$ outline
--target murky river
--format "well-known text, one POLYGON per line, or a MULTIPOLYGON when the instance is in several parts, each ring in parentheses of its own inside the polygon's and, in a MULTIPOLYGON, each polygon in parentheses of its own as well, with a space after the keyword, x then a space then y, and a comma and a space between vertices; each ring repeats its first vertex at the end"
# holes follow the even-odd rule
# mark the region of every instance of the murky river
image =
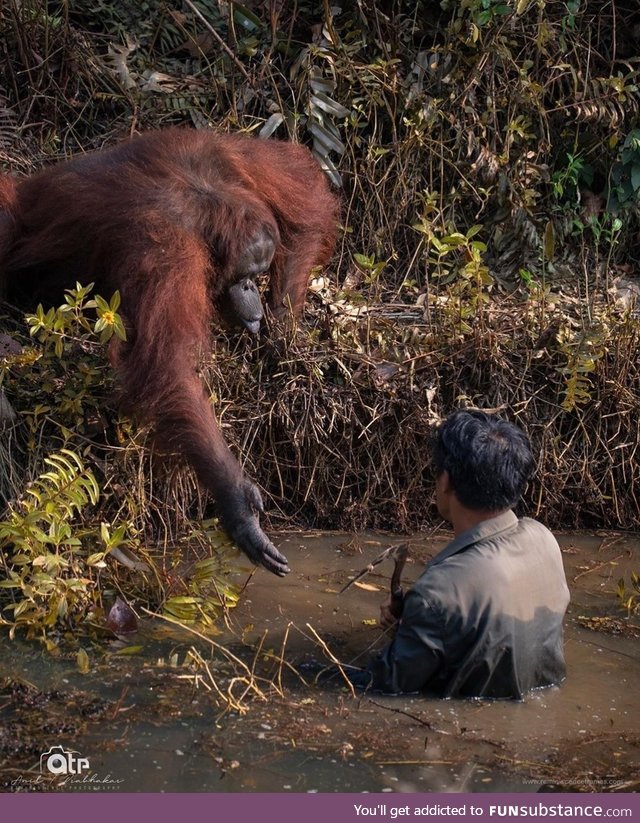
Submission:
MULTIPOLYGON (((618 579, 640 568, 640 538, 601 533, 559 536, 572 598, 565 631, 568 678, 561 687, 534 693, 524 701, 444 701, 414 697, 354 696, 340 680, 316 685, 310 664, 337 659, 359 665, 386 640, 375 622, 380 601, 386 596, 393 564, 383 564, 341 596, 340 587, 395 540, 385 535, 295 535, 279 541, 294 571, 282 581, 258 570, 249 582, 241 604, 230 614, 230 626, 213 641, 230 647, 247 668, 233 668, 219 650, 193 635, 153 624, 130 642, 143 647, 135 654, 105 654, 105 647, 88 648, 92 671, 80 675, 73 655, 54 659, 36 647, 4 639, 0 675, 25 683, 24 692, 0 694, 0 752, 5 789, 39 790, 39 757, 55 745, 89 759, 91 780, 70 777, 65 789, 115 791, 403 792, 518 791, 634 791, 640 787, 640 621, 627 621, 614 595, 618 579), (213 681, 230 689, 233 706, 225 705, 213 681), (188 665, 190 646, 201 656, 197 666, 188 665)), ((437 539, 413 538, 404 579, 409 582, 448 540, 445 533, 437 539)))

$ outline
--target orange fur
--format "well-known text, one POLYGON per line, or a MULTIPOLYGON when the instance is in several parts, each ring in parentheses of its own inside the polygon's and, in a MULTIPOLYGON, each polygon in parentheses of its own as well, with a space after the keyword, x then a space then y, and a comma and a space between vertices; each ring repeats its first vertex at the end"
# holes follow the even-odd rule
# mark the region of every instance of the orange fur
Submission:
POLYGON ((106 297, 118 288, 122 297, 122 312, 132 333, 117 355, 125 403, 154 423, 161 439, 174 445, 193 466, 201 483, 218 496, 228 485, 242 482, 242 471, 222 437, 195 371, 197 354, 207 348, 209 322, 216 319, 216 299, 234 277, 235 264, 248 237, 262 225, 279 241, 269 275, 271 308, 279 316, 290 306, 295 315, 302 311, 311 267, 326 264, 333 250, 338 205, 311 153, 299 145, 176 128, 138 136, 113 148, 75 157, 24 179, 0 178, 0 288, 11 296, 16 290, 36 302, 81 282, 95 282, 95 291, 106 297))

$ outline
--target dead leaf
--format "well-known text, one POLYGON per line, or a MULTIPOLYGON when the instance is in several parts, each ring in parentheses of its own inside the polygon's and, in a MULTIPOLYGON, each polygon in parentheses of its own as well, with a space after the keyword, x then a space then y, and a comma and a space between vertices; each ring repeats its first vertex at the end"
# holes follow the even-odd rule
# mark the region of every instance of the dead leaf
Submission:
POLYGON ((353 585, 357 587, 367 591, 381 591, 380 587, 374 584, 356 581, 353 585))

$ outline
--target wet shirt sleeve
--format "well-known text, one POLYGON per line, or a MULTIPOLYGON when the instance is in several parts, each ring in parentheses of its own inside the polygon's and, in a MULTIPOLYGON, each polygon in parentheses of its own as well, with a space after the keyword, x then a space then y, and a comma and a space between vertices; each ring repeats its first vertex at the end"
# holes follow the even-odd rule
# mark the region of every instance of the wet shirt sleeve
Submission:
POLYGON ((442 638, 443 636, 441 611, 413 589, 406 594, 402 618, 394 639, 380 654, 369 663, 369 670, 371 677, 369 687, 374 690, 389 693, 416 692, 425 689, 441 668, 444 659, 442 638))

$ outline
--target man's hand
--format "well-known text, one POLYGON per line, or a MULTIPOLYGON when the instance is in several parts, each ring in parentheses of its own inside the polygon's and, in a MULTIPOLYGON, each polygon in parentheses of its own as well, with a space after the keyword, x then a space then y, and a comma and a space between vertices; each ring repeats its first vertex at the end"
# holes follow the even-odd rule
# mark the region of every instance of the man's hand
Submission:
POLYGON ((391 611, 391 606, 392 600, 390 596, 380 607, 380 614, 379 623, 382 628, 387 629, 392 627, 397 623, 398 619, 391 611))
POLYGON ((380 609, 380 616, 379 623, 382 628, 387 629, 396 625, 402 615, 404 600, 404 594, 402 589, 397 589, 388 599, 381 604, 380 609))

